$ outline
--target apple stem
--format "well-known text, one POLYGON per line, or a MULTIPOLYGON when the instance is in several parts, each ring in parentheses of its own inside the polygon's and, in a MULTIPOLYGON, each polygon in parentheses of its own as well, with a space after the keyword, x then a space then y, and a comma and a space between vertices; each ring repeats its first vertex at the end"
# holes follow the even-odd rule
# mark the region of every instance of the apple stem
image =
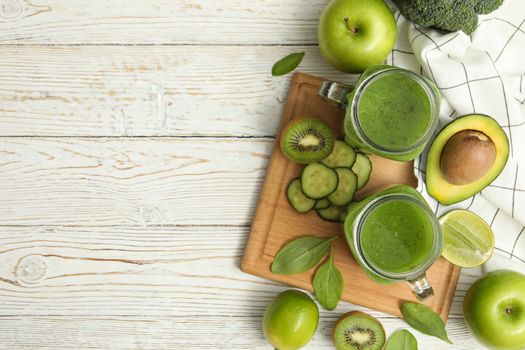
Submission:
POLYGON ((507 315, 513 314, 512 313, 512 307, 508 306, 505 308, 505 311, 507 315))
POLYGON ((351 25, 348 17, 345 17, 344 19, 347 29, 354 34, 356 34, 358 33, 358 29, 352 25, 351 25))

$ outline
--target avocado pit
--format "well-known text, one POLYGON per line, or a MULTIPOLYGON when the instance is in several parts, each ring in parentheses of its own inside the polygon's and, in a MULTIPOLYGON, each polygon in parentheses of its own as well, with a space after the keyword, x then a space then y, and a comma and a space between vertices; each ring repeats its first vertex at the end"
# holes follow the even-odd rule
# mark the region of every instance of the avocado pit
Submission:
POLYGON ((492 139, 482 132, 475 130, 464 130, 457 133, 450 138, 444 147, 441 155, 440 166, 443 176, 447 182, 457 185, 463 185, 471 183, 483 177, 492 167, 496 159, 496 148, 492 139))

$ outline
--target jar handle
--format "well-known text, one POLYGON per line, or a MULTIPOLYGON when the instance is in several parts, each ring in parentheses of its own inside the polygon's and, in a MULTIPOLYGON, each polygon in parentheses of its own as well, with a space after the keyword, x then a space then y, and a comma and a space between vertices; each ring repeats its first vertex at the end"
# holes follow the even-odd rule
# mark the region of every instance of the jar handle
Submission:
POLYGON ((319 95, 324 99, 335 104, 339 107, 343 109, 347 107, 348 103, 347 96, 353 89, 353 87, 339 83, 330 81, 324 81, 321 86, 319 91, 319 95))
POLYGON ((418 300, 423 301, 433 296, 434 295, 434 291, 432 287, 427 279, 424 273, 422 276, 416 279, 410 280, 408 282, 411 290, 418 300))

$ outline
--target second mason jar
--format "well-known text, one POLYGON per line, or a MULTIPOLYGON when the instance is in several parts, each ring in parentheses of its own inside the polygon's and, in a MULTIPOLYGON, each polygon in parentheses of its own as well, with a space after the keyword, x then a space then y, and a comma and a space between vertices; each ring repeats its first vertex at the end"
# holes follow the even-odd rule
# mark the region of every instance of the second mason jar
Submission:
POLYGON ((344 124, 345 140, 365 152, 372 153, 395 160, 405 161, 414 159, 421 153, 431 138, 438 124, 441 95, 434 84, 425 78, 411 71, 386 65, 380 65, 369 68, 362 74, 354 88, 333 82, 323 82, 319 95, 347 109, 344 124))
POLYGON ((407 281, 412 291, 418 299, 423 300, 433 295, 433 290, 426 278, 425 273, 441 255, 443 239, 437 219, 426 203, 422 196, 413 188, 403 185, 398 185, 377 193, 360 201, 349 205, 344 227, 346 239, 356 260, 372 280, 381 284, 388 284, 399 281, 407 281))

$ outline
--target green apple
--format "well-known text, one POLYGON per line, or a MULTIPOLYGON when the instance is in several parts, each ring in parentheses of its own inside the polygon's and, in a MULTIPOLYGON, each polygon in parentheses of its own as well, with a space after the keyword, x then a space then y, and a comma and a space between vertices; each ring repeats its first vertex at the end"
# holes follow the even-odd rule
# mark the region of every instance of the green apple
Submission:
POLYGON ((321 16, 318 28, 318 40, 321 53, 328 62, 337 69, 349 73, 361 73, 368 67, 382 63, 391 51, 397 38, 397 28, 394 16, 390 9, 383 0, 332 0, 327 6, 321 16))
POLYGON ((464 313, 467 326, 470 331, 478 341, 489 349, 498 350, 520 350, 525 349, 525 275, 510 270, 501 270, 489 273, 474 283, 466 293, 464 301, 464 313))
POLYGON ((296 350, 301 348, 307 344, 314 335, 318 325, 319 317, 319 311, 315 302, 306 294, 297 290, 287 290, 278 295, 268 306, 264 314, 263 323, 263 328, 264 334, 268 342, 275 348, 279 350, 296 350))

